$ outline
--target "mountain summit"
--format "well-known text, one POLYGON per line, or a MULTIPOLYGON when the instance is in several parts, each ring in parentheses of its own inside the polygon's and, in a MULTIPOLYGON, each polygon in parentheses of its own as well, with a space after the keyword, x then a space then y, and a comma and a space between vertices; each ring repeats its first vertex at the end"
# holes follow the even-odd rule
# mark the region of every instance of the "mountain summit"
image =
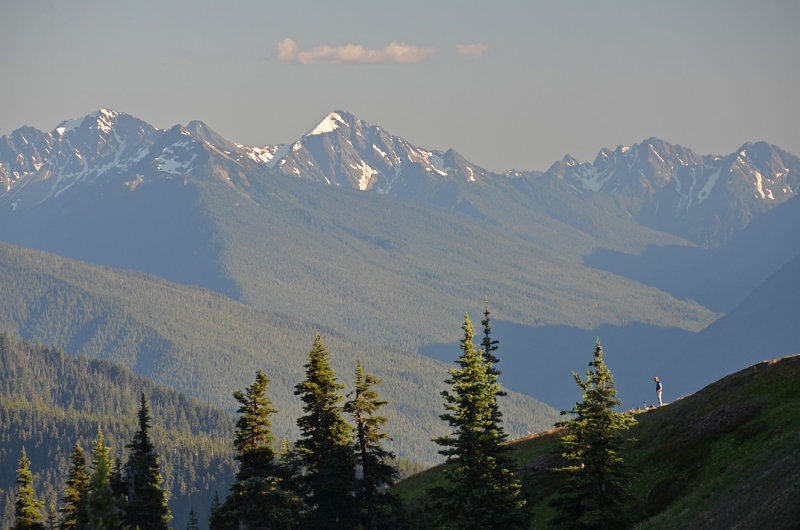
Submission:
POLYGON ((63 122, 50 132, 45 133, 30 127, 24 127, 0 139, 0 188, 6 191, 0 198, 14 209, 20 206, 38 203, 59 195, 76 183, 93 181, 108 174, 123 175, 135 174, 136 167, 161 133, 150 125, 134 117, 105 109, 101 109, 94 113, 78 119, 63 122))
POLYGON ((712 246, 727 239, 745 227, 754 217, 795 196, 800 184, 800 160, 777 147, 763 142, 745 144, 728 156, 698 155, 690 149, 654 138, 650 138, 639 144, 600 150, 593 163, 581 162, 568 156, 552 165, 544 175, 544 179, 560 183, 580 197, 600 194, 609 196, 628 213, 647 226, 678 235, 703 244, 712 246))
POLYGON ((426 186, 432 181, 451 180, 474 181, 480 178, 489 178, 489 172, 470 163, 452 151, 429 150, 415 146, 400 137, 393 136, 379 126, 371 125, 340 109, 329 114, 313 129, 291 145, 281 157, 276 166, 283 173, 314 181, 363 191, 368 190, 383 194, 408 195, 415 189, 426 186))
POLYGON ((601 150, 593 162, 581 162, 567 155, 544 172, 510 172, 500 176, 475 165, 455 151, 425 149, 341 110, 331 112, 302 137, 284 144, 249 146, 229 141, 198 120, 165 130, 156 128, 132 116, 104 108, 84 117, 64 122, 48 133, 25 126, 0 139, 0 210, 28 209, 71 194, 132 192, 148 184, 178 176, 194 179, 216 179, 248 196, 251 186, 276 171, 302 181, 432 203, 441 207, 461 210, 478 218, 497 218, 498 202, 479 197, 488 193, 504 201, 513 195, 518 207, 530 209, 535 203, 554 215, 563 215, 562 207, 552 204, 569 200, 572 212, 585 208, 587 202, 619 217, 711 247, 720 245, 748 225, 752 219, 793 197, 800 186, 800 159, 767 142, 747 143, 730 155, 697 155, 693 150, 654 138, 633 145, 601 150))

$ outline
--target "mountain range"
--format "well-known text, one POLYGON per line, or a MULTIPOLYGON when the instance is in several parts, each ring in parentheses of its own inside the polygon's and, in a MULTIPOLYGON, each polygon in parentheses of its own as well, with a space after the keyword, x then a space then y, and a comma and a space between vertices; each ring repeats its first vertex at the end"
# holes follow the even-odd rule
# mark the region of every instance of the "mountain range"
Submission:
MULTIPOLYGON (((423 148, 341 110, 330 113, 298 140, 261 146, 247 146, 226 140, 199 120, 161 130, 127 114, 105 109, 64 123, 47 133, 25 126, 0 139, 0 240, 88 262, 150 273, 175 282, 209 288, 258 309, 281 313, 328 327, 365 342, 410 349, 431 348, 457 340, 464 312, 488 299, 499 329, 509 329, 507 356, 521 361, 506 371, 520 380, 520 390, 554 403, 562 401, 553 376, 570 384, 569 370, 581 371, 585 349, 557 336, 582 337, 612 330, 616 344, 603 340, 609 352, 618 349, 631 378, 650 379, 648 368, 673 361, 682 351, 641 348, 649 335, 678 346, 735 308, 800 252, 790 221, 797 212, 800 159, 766 142, 745 143, 727 155, 705 155, 653 138, 634 145, 602 150, 591 164, 567 156, 546 169, 493 173, 477 166, 455 151, 423 148), (516 337, 543 339, 542 348, 516 337)), ((793 308, 772 307, 793 316, 793 308)), ((769 351, 764 358, 790 353, 769 351)))
MULTIPOLYGON (((457 194, 460 184, 481 182, 499 186, 497 181, 536 180, 562 185, 578 196, 607 197, 639 223, 713 247, 744 228, 753 218, 794 196, 800 181, 800 160, 777 147, 763 142, 746 143, 729 155, 698 155, 690 149, 654 138, 633 145, 601 150, 593 163, 581 162, 568 155, 545 171, 492 173, 471 163, 454 150, 428 150, 342 111, 331 112, 316 127, 294 142, 256 147, 229 142, 199 120, 161 130, 127 114, 102 109, 91 115, 64 122, 48 133, 26 126, 0 138, 0 183, 7 189, 2 200, 13 209, 32 207, 77 185, 113 180, 132 190, 159 175, 195 174, 205 166, 232 186, 248 182, 246 173, 259 164, 303 180, 405 198, 462 205, 465 199, 457 194)), ((461 208, 471 211, 468 201, 461 208)))

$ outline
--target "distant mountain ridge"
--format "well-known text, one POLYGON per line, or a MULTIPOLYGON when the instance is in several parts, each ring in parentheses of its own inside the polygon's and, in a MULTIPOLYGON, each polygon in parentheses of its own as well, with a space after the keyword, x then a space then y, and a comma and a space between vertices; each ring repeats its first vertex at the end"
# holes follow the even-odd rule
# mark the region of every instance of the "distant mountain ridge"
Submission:
POLYGON ((592 164, 567 156, 552 165, 540 178, 538 172, 508 172, 502 176, 479 167, 451 149, 445 151, 422 148, 341 110, 330 113, 315 127, 294 142, 256 147, 227 141, 200 120, 162 130, 126 114, 102 109, 85 117, 63 122, 49 133, 25 126, 0 139, 0 198, 0 208, 27 207, 63 193, 78 182, 91 182, 101 175, 118 179, 131 190, 159 176, 192 174, 208 162, 212 152, 222 159, 227 175, 216 174, 234 186, 240 183, 231 173, 245 180, 258 164, 297 178, 344 188, 439 202, 453 183, 488 182, 525 178, 560 184, 585 200, 597 194, 611 198, 623 214, 631 215, 645 225, 709 246, 715 246, 746 226, 755 217, 797 194, 800 181, 800 159, 765 142, 746 143, 729 156, 697 155, 693 150, 652 138, 635 145, 601 150, 592 164))
POLYGON ((611 197, 627 212, 647 226, 681 236, 704 245, 715 246, 746 227, 753 218, 797 195, 800 180, 800 159, 766 142, 746 143, 728 156, 698 155, 689 149, 652 138, 639 144, 601 150, 593 163, 582 163, 568 156, 550 167, 543 178, 562 183, 579 196, 585 196, 600 192, 611 197))
POLYGON ((451 149, 446 151, 424 149, 413 145, 405 139, 391 135, 379 126, 369 124, 344 111, 336 111, 329 114, 313 129, 277 156, 273 166, 286 174, 313 181, 365 191, 369 190, 384 194, 412 197, 426 192, 425 188, 433 180, 446 181, 456 179, 469 182, 490 177, 490 172, 469 162, 451 149))
POLYGON ((102 175, 109 179, 124 178, 123 184, 132 189, 156 175, 177 175, 191 173, 208 160, 210 150, 245 169, 252 169, 251 164, 263 164, 289 175, 312 181, 361 190, 371 190, 384 194, 392 192, 402 195, 401 189, 416 189, 426 173, 469 181, 487 177, 489 172, 469 162, 452 150, 444 152, 424 150, 342 111, 330 113, 314 129, 293 143, 253 147, 227 141, 203 122, 195 120, 184 126, 177 125, 167 130, 158 129, 132 116, 107 109, 100 110, 84 117, 63 122, 47 134, 32 127, 23 127, 0 139, 0 183, 6 191, 0 195, 2 202, 13 209, 41 202, 50 197, 59 195, 78 182, 90 183, 102 175), (32 195, 28 188, 38 188, 38 193, 32 195))
POLYGON ((530 175, 502 176, 482 171, 453 152, 426 151, 342 112, 330 116, 297 142, 280 146, 248 147, 228 141, 200 121, 160 130, 126 114, 104 110, 63 124, 47 134, 26 127, 0 139, 0 162, 8 189, 0 198, 0 240, 88 262, 149 273, 175 282, 206 287, 261 309, 284 313, 330 327, 366 341, 411 348, 457 336, 460 312, 489 294, 499 317, 527 324, 563 324, 587 327, 633 320, 697 330, 716 316, 693 302, 679 302, 662 293, 583 266, 579 258, 597 245, 631 253, 647 245, 688 244, 674 236, 646 229, 616 211, 598 207, 530 175), (337 186, 313 181, 313 175, 289 169, 313 166, 341 172, 324 174, 337 186), (377 174, 364 181, 363 164, 397 178, 391 182, 377 174), (373 192, 382 186, 389 194, 373 192), (366 183, 362 192, 355 181, 366 183))
MULTIPOLYGON (((50 198, 93 185, 106 185, 111 182, 132 192, 138 187, 157 179, 192 173, 207 164, 213 156, 241 170, 252 169, 253 164, 267 162, 278 147, 248 147, 228 142, 200 121, 193 121, 185 127, 178 125, 166 130, 158 129, 130 115, 106 109, 102 109, 85 117, 63 122, 52 131, 45 133, 30 127, 24 127, 0 139, 0 184, 6 191, 0 197, 0 208, 33 208, 50 198)), ((230 174, 220 178, 230 179, 230 174)))

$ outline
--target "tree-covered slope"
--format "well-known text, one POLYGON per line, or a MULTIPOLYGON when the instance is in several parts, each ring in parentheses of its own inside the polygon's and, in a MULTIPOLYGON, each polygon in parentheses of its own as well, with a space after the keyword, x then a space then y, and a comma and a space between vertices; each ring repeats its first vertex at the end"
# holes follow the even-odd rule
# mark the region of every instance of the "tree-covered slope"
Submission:
MULTIPOLYGON (((635 499, 631 508, 638 529, 703 528, 795 528, 800 517, 800 465, 800 395, 796 392, 800 375, 800 354, 757 364, 723 378, 696 393, 661 407, 636 414, 637 424, 628 432, 633 441, 622 453, 631 474, 631 491, 635 499)), ((531 528, 547 528, 553 512, 550 502, 560 479, 551 469, 559 463, 555 453, 560 432, 553 431, 513 442, 514 452, 519 471, 525 478, 531 514, 531 528)), ((396 492, 413 507, 421 505, 427 489, 441 481, 440 467, 436 467, 405 480, 396 487, 396 492)))
MULTIPOLYGON (((447 365, 411 352, 353 341, 335 332, 285 316, 263 312, 210 291, 171 283, 151 276, 88 264, 0 243, 0 331, 91 357, 113 360, 154 381, 181 390, 194 397, 232 411, 235 404, 230 393, 247 385, 259 368, 271 377, 270 394, 280 412, 273 419, 275 435, 294 437, 300 406, 292 391, 303 378, 303 365, 316 333, 320 331, 340 380, 350 386, 358 358, 362 359, 364 370, 384 380, 379 392, 389 401, 384 414, 390 419, 386 431, 395 439, 391 447, 403 458, 430 463, 438 459, 432 438, 442 434, 440 390, 444 387, 447 365)), ((508 431, 517 436, 550 428, 557 415, 555 410, 527 396, 512 393, 504 404, 508 431)), ((481 300, 476 300, 475 311, 481 311, 481 300)))
POLYGON ((160 459, 165 488, 168 492, 174 527, 184 528, 192 506, 204 519, 215 492, 225 495, 235 469, 231 438, 234 427, 233 415, 218 408, 203 404, 176 391, 150 382, 109 361, 77 358, 60 350, 31 344, 4 334, 0 336, 0 527, 7 528, 13 523, 17 463, 24 445, 35 476, 34 486, 38 497, 46 502, 60 504, 72 449, 78 442, 88 456, 99 425, 103 430, 106 442, 112 449, 112 458, 127 459, 126 444, 130 442, 137 427, 136 416, 139 396, 143 392, 148 399, 153 425, 151 433, 160 459))
POLYGON ((293 315, 334 328, 365 341, 416 348, 422 344, 456 339, 464 310, 487 295, 498 318, 535 326, 563 324, 591 329, 600 325, 636 322, 697 331, 715 319, 715 314, 691 300, 681 300, 633 281, 583 266, 580 255, 602 244, 619 249, 642 248, 645 243, 678 243, 676 238, 648 231, 588 207, 581 217, 589 233, 549 216, 535 200, 517 196, 511 182, 499 189, 480 183, 468 189, 452 191, 485 214, 477 216, 441 205, 356 192, 295 180, 281 174, 250 180, 247 197, 212 183, 197 183, 202 206, 208 214, 221 247, 219 261, 241 292, 240 299, 253 306, 293 315), (608 236, 594 237, 592 230, 608 236))

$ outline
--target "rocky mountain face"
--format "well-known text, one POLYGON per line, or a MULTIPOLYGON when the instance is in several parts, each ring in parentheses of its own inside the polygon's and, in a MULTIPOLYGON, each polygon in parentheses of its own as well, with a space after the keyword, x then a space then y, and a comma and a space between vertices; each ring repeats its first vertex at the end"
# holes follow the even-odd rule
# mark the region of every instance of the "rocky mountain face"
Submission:
POLYGON ((543 178, 564 185, 577 195, 585 198, 599 193, 611 197, 622 209, 647 226, 677 235, 707 246, 715 246, 725 241, 748 225, 754 218, 796 195, 800 181, 800 159, 774 146, 762 142, 745 144, 728 156, 699 155, 686 148, 651 138, 629 147, 619 146, 616 150, 602 149, 592 163, 580 162, 568 156, 550 167, 543 178))
POLYGON ((30 127, 23 127, 0 139, 0 187, 3 203, 14 209, 41 203, 49 198, 60 195, 75 184, 96 182, 98 178, 115 180, 132 190, 149 179, 158 176, 192 174, 213 157, 235 164, 243 170, 253 169, 253 164, 269 167, 300 179, 360 190, 402 196, 419 196, 429 190, 431 180, 445 181, 458 180, 469 182, 489 177, 489 172, 469 162, 453 150, 443 151, 425 150, 342 111, 330 113, 314 129, 293 143, 255 147, 229 142, 199 120, 163 131, 127 114, 103 109, 85 117, 62 123, 52 131, 46 133, 30 127))
POLYGON ((104 109, 84 117, 62 123, 49 133, 25 126, 0 139, 0 208, 27 208, 101 179, 132 191, 148 181, 178 175, 206 175, 246 189, 254 175, 273 169, 298 179, 340 187, 429 202, 449 207, 460 205, 459 190, 477 183, 496 186, 516 180, 528 180, 540 195, 543 187, 558 186, 570 191, 579 201, 605 202, 620 215, 631 217, 645 226, 679 236, 705 246, 718 246, 748 225, 756 217, 796 195, 800 181, 800 159, 770 144, 748 143, 726 156, 698 155, 690 149, 651 138, 639 144, 601 150, 593 162, 581 162, 569 156, 553 164, 544 174, 534 171, 511 171, 499 176, 471 163, 452 149, 443 151, 419 147, 343 111, 332 112, 307 134, 290 143, 251 147, 225 140, 200 120, 162 131, 132 116, 104 109))
POLYGON ((181 175, 205 173, 233 183, 242 178, 246 180, 243 173, 269 161, 279 146, 252 147, 231 143, 221 137, 202 122, 192 121, 185 127, 178 125, 166 130, 158 129, 132 116, 105 109, 84 117, 63 122, 52 131, 45 133, 30 127, 23 127, 7 136, 0 137, 0 201, 0 209, 30 209, 66 194, 83 193, 93 187, 113 184, 114 189, 134 191, 141 186, 156 180, 181 175), (227 172, 213 171, 220 166, 229 166, 227 172))
POLYGON ((4 190, 3 203, 12 209, 42 202, 52 197, 57 196, 76 184, 94 182, 99 176, 118 175, 132 178, 131 183, 135 182, 143 157, 163 133, 142 121, 127 115, 102 109, 96 113, 76 120, 63 122, 52 131, 45 133, 30 127, 24 127, 0 139, 0 189, 4 190))
POLYGON ((391 135, 379 126, 371 125, 346 112, 337 111, 329 114, 311 131, 279 153, 272 165, 284 173, 317 182, 360 190, 405 197, 419 198, 430 192, 432 182, 439 184, 450 181, 472 182, 490 176, 489 172, 469 162, 454 151, 427 150, 413 145, 405 139, 391 135))

